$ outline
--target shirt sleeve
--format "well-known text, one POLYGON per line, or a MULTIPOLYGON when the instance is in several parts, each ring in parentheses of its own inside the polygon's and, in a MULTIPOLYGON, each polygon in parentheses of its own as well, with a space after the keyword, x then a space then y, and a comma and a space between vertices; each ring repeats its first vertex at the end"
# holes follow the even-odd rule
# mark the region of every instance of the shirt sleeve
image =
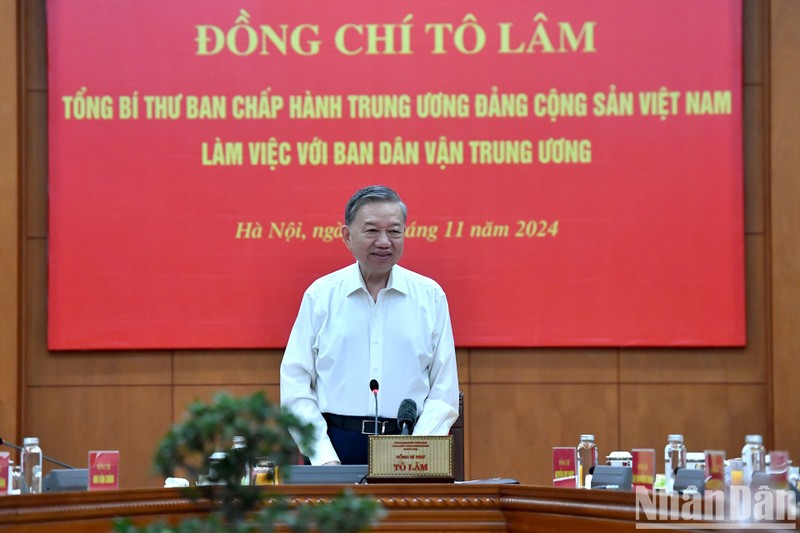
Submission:
POLYGON ((280 391, 281 405, 288 409, 304 422, 312 424, 314 429, 314 449, 302 449, 297 434, 292 434, 301 452, 309 458, 312 464, 316 465, 339 459, 327 434, 327 424, 320 411, 315 387, 316 379, 315 363, 317 328, 314 318, 313 300, 307 291, 302 300, 298 315, 289 337, 280 368, 280 391))
POLYGON ((429 369, 430 392, 424 403, 420 416, 414 428, 413 435, 447 435, 452 425, 458 417, 459 390, 455 349, 448 304, 444 293, 440 293, 436 301, 436 325, 433 336, 434 356, 429 369))

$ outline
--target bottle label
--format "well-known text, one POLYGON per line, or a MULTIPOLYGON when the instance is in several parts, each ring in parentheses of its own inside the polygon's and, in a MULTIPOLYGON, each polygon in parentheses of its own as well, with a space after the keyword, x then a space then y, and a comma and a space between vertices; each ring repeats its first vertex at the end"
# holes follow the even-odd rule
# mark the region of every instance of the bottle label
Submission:
POLYGON ((11 487, 11 472, 9 454, 8 452, 0 452, 0 494, 10 493, 11 487))

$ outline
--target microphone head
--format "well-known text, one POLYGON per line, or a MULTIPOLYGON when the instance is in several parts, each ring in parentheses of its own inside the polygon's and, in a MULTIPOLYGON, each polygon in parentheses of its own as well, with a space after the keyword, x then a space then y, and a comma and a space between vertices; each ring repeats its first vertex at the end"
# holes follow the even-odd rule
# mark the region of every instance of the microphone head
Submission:
POLYGON ((403 423, 407 423, 411 427, 415 424, 417 417, 417 406, 415 401, 411 399, 404 399, 400 404, 398 411, 397 418, 398 424, 402 426, 403 423))
POLYGON ((371 379, 370 382, 370 389, 373 393, 377 393, 379 386, 378 381, 374 379, 371 379))
POLYGON ((0 438, 0 446, 4 445, 22 452, 23 448, 20 447, 10 442, 6 441, 1 437, 0 438))

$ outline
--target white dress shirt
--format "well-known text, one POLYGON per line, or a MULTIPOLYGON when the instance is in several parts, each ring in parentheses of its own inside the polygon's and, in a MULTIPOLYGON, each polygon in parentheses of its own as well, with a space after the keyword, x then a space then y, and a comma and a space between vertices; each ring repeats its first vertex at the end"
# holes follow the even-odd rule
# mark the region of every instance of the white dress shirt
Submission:
POLYGON ((306 290, 282 360, 280 375, 281 404, 291 409, 298 417, 314 425, 316 446, 313 453, 300 449, 315 465, 339 459, 327 435, 327 426, 321 412, 374 419, 376 409, 375 397, 369 387, 373 378, 379 382, 378 417, 396 418, 401 401, 408 398, 416 401, 419 418, 413 432, 417 435, 446 435, 458 416, 458 382, 454 343, 447 300, 444 292, 435 281, 396 265, 392 269, 386 288, 381 290, 375 302, 370 296, 356 263, 318 279, 306 290))

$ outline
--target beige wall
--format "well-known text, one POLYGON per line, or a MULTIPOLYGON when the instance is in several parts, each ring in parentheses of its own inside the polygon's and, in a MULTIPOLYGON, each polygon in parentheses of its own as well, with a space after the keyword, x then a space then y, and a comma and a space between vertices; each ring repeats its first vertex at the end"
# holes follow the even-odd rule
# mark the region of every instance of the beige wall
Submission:
MULTIPOLYGON (((526 483, 549 483, 551 446, 576 444, 580 432, 595 432, 602 454, 615 449, 664 446, 667 433, 684 432, 689 449, 719 448, 731 455, 739 452, 745 433, 763 433, 770 447, 788 449, 796 459, 800 456, 800 434, 793 429, 800 373, 791 358, 800 346, 800 289, 796 279, 800 266, 800 244, 795 236, 800 230, 800 181, 792 174, 800 165, 800 152, 794 147, 800 138, 800 119, 796 106, 800 46, 794 37, 800 24, 800 2, 746 0, 744 29, 745 223, 748 346, 742 349, 460 349, 458 354, 461 383, 465 393, 466 477, 510 476, 526 483)), ((40 436, 45 453, 72 464, 84 465, 88 449, 121 449, 123 487, 130 488, 161 484, 148 468, 155 444, 192 398, 207 398, 218 388, 244 394, 261 388, 277 400, 280 351, 169 351, 126 353, 49 353, 46 346, 47 258, 47 99, 44 0, 21 1, 21 153, 15 160, 16 147, 6 150, 6 139, 16 140, 10 120, 1 122, 3 143, 0 163, 13 171, 0 173, 0 218, 0 309, 9 309, 10 325, 0 321, 2 365, 12 368, 20 351, 23 377, 6 389, 7 378, 0 378, 0 435, 18 440, 23 434, 40 436), (19 187, 23 201, 18 210, 12 198, 19 187), (14 167, 23 169, 18 186, 14 167), (22 324, 18 339, 14 320, 22 324), (17 263, 22 280, 17 283, 17 263)), ((17 100, 14 87, 3 80, 0 113, 17 115, 7 99, 17 100)), ((14 29, 14 1, 0 0, 0 25, 14 29)), ((0 66, 17 64, 13 46, 0 48, 0 66)))

